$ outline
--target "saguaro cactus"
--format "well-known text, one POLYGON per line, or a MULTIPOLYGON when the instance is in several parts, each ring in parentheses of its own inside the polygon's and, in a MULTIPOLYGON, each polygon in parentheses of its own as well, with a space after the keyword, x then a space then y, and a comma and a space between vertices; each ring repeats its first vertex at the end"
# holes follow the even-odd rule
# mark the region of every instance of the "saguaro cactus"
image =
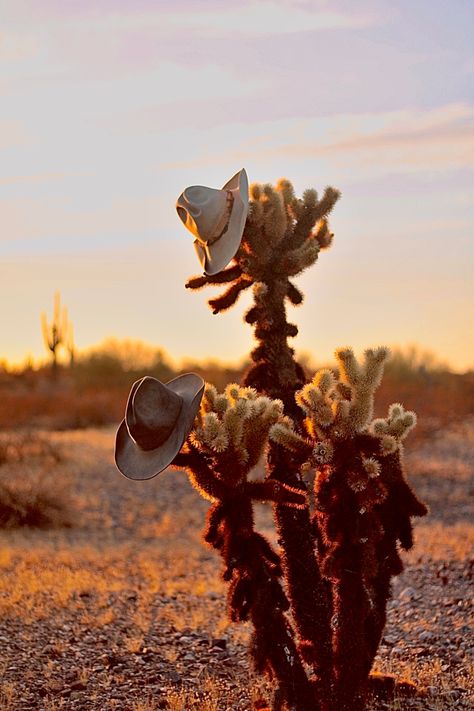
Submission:
POLYGON ((388 348, 368 349, 359 363, 349 347, 336 350, 337 368, 320 370, 308 379, 288 342, 299 330, 286 319, 286 302, 297 305, 304 299, 292 279, 315 262, 320 252, 332 243, 327 217, 339 197, 338 191, 328 187, 320 200, 314 190, 307 190, 301 199, 296 198, 291 183, 283 179, 276 185, 252 185, 250 208, 239 251, 231 264, 218 274, 193 277, 185 285, 191 289, 226 283, 225 292, 208 302, 215 315, 231 307, 244 289, 253 288, 254 302, 244 319, 254 327, 257 345, 251 354, 253 363, 240 385, 230 385, 222 395, 208 385, 194 429, 173 464, 185 468, 198 491, 212 502, 203 540, 219 551, 225 564, 223 578, 229 583, 228 608, 232 621, 250 619, 253 624, 252 656, 257 670, 275 681, 271 711, 362 711, 370 684, 370 672, 384 626, 391 578, 402 570, 399 548, 408 549, 413 545, 411 517, 425 515, 426 507, 418 500, 404 477, 402 441, 417 420, 399 404, 392 405, 386 419, 373 419, 374 394, 381 380, 388 348), (278 552, 255 529, 251 503, 255 500, 272 502, 279 546, 278 552), (267 461, 264 481, 249 480, 250 471, 263 455, 267 461), (315 471, 313 505, 308 495, 307 472, 315 471))
POLYGON ((68 321, 67 310, 61 307, 60 293, 56 292, 54 296, 54 303, 52 320, 49 324, 46 315, 43 311, 41 317, 41 322, 43 339, 46 347, 52 354, 52 364, 53 374, 57 375, 58 362, 57 358, 59 348, 65 345, 68 334, 68 321))

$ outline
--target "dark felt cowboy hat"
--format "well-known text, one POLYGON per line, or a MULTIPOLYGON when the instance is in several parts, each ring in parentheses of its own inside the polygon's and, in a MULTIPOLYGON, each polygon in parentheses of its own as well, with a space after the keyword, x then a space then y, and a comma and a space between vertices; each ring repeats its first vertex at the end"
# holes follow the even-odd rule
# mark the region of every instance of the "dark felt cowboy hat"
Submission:
POLYGON ((192 373, 179 376, 165 384, 155 378, 147 376, 135 382, 131 389, 126 408, 125 418, 119 426, 116 437, 115 462, 122 474, 131 479, 142 480, 154 477, 166 468, 179 452, 192 427, 200 405, 204 389, 204 381, 200 376, 192 373))
POLYGON ((249 208, 248 181, 246 172, 243 168, 231 178, 220 190, 202 186, 187 187, 177 200, 176 207, 179 216, 185 226, 196 238, 194 244, 201 265, 206 274, 211 275, 221 272, 235 255, 240 245, 249 208))

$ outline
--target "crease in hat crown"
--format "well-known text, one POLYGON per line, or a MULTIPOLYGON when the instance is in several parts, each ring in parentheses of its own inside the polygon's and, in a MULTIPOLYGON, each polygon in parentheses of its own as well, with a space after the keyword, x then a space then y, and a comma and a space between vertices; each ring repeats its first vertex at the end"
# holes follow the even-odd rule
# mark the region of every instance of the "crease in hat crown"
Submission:
POLYGON ((182 195, 183 200, 177 207, 178 214, 189 231, 202 243, 212 244, 222 236, 223 229, 228 225, 234 198, 231 190, 219 190, 202 186, 192 186, 185 189, 182 195), (186 202, 186 207, 182 204, 186 202))
POLYGON ((213 275, 224 269, 238 251, 242 237, 249 208, 248 181, 246 171, 242 168, 220 190, 200 185, 188 186, 181 194, 176 203, 176 208, 179 218, 185 226, 195 237, 194 246, 199 260, 206 274, 213 275))
POLYGON ((129 434, 139 447, 145 451, 157 448, 168 439, 179 418, 183 404, 182 398, 159 381, 146 375, 139 383, 133 395, 130 409, 126 421, 129 434))

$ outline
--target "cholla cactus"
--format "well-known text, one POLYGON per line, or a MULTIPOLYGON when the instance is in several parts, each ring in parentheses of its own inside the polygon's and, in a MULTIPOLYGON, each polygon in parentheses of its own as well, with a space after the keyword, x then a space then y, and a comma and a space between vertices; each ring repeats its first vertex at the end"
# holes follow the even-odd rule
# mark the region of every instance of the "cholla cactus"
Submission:
POLYGON ((413 544, 411 518, 427 512, 404 478, 401 442, 415 423, 415 415, 393 404, 386 419, 373 420, 374 394, 381 380, 388 348, 368 349, 359 363, 349 347, 336 351, 337 371, 323 369, 308 381, 287 340, 297 335, 297 327, 287 321, 286 304, 299 305, 304 299, 293 279, 316 262, 320 252, 333 242, 327 218, 340 194, 328 187, 320 200, 313 189, 296 198, 291 182, 282 179, 275 185, 251 185, 249 213, 240 248, 231 265, 217 275, 193 277, 185 284, 190 289, 226 284, 224 293, 208 301, 215 315, 235 305, 241 292, 252 287, 254 301, 244 319, 254 327, 257 344, 251 355, 253 363, 240 386, 232 384, 222 394, 208 386, 194 430, 175 464, 186 468, 195 487, 212 502, 204 540, 220 551, 225 564, 224 577, 229 583, 229 612, 232 620, 251 619, 255 629, 251 651, 258 670, 272 675, 276 685, 272 711, 286 707, 292 711, 361 711, 364 706, 370 671, 383 631, 391 577, 403 569, 398 546, 407 549, 413 544), (276 552, 254 528, 252 501, 272 501, 280 550, 276 552), (249 471, 263 454, 267 460, 265 481, 249 481, 249 471), (310 508, 304 473, 315 469, 314 507, 310 508))
POLYGON ((200 467, 195 471, 190 467, 190 480, 204 497, 213 502, 235 495, 236 491, 253 500, 275 501, 287 505, 302 507, 306 504, 306 496, 299 490, 271 480, 263 481, 249 481, 248 476, 253 467, 257 465, 268 442, 269 429, 282 417, 283 405, 281 401, 258 395, 256 390, 230 383, 223 394, 218 394, 214 386, 207 384, 195 428, 190 435, 190 444, 196 454, 201 454, 203 460, 212 464, 210 476, 203 476, 200 467))

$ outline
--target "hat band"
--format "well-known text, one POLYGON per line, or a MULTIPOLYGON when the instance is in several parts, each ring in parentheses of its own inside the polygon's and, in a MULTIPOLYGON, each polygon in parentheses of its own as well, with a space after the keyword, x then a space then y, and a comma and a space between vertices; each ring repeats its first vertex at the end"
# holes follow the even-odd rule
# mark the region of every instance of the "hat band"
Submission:
POLYGON ((224 235, 228 228, 230 218, 233 206, 234 200, 234 196, 231 190, 227 190, 226 205, 221 217, 218 222, 214 229, 214 236, 209 237, 206 241, 208 245, 212 245, 224 235))

